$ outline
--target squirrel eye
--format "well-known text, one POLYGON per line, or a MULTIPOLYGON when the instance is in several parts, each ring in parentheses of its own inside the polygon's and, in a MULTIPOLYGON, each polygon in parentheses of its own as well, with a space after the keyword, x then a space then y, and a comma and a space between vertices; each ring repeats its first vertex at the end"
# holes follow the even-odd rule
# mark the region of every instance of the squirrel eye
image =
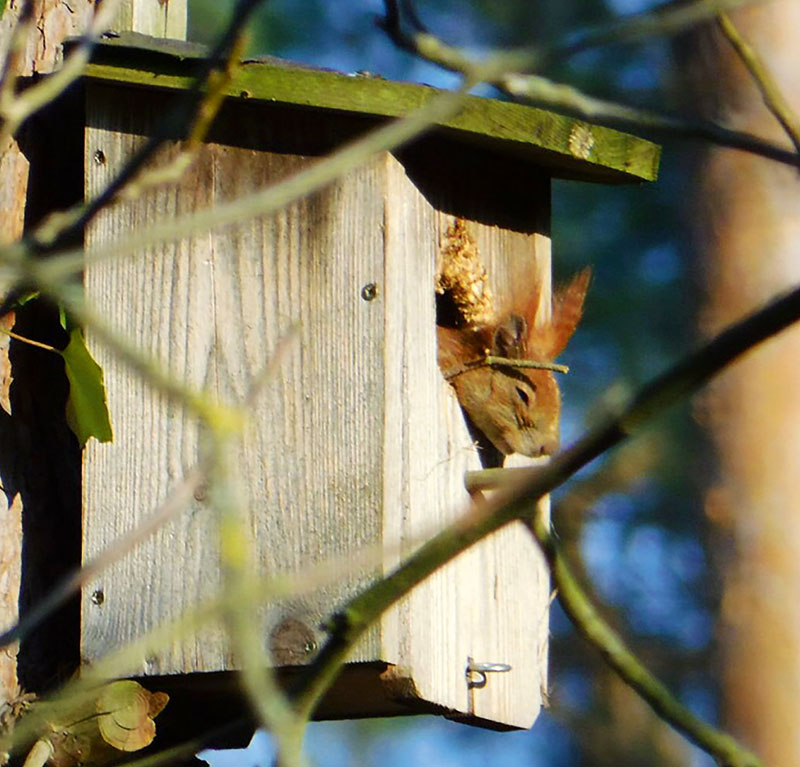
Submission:
POLYGON ((529 404, 529 397, 527 393, 523 389, 519 387, 515 387, 516 392, 518 396, 526 406, 529 404))

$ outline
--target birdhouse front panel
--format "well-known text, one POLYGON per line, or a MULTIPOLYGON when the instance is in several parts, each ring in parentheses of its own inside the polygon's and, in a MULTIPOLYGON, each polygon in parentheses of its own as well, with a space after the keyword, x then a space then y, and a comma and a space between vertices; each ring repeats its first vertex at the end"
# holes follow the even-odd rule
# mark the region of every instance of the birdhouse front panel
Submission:
MULTIPOLYGON (((136 341, 187 388, 242 408, 248 427, 237 464, 248 493, 247 527, 265 575, 297 572, 331 558, 342 558, 336 585, 321 583, 314 598, 298 594, 291 607, 270 610, 264 634, 278 633, 283 616, 304 623, 309 633, 307 654, 313 652, 322 619, 381 565, 374 549, 380 540, 382 492, 384 301, 378 296, 369 301, 368 285, 383 286, 383 208, 382 167, 374 162, 354 171, 347 179, 268 218, 150 249, 131 259, 103 263, 86 270, 86 293, 119 332, 136 341), (283 338, 296 327, 299 338, 271 382, 248 404, 249 391, 283 338), (353 567, 353 553, 371 545, 373 560, 353 567)), ((196 418, 178 403, 151 390, 121 361, 98 345, 115 429, 114 445, 94 446, 86 457, 85 556, 91 558, 118 535, 141 524, 200 459, 203 445, 196 418)), ((175 620, 219 589, 215 523, 200 491, 189 512, 179 515, 103 577, 101 605, 88 594, 84 608, 84 653, 93 658, 165 621, 175 620)), ((89 234, 90 245, 111 242, 116 232, 143 230, 162 216, 179 216, 248 194, 307 164, 305 158, 208 143, 179 184, 158 188, 103 215, 89 234)), ((99 109, 87 133, 88 194, 95 194, 144 140, 154 116, 142 102, 137 110, 99 109)), ((146 673, 183 673, 232 667, 219 626, 209 626, 147 659, 146 673)), ((281 647, 284 656, 297 648, 281 647)))

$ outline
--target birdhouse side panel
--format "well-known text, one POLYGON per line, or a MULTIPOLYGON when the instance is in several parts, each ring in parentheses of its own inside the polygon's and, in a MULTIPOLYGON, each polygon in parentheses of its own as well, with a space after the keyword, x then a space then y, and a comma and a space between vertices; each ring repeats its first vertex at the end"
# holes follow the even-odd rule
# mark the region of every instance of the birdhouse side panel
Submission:
MULTIPOLYGON (((407 673, 418 696, 449 711, 451 715, 494 726, 531 727, 540 707, 540 687, 546 678, 547 572, 535 544, 525 530, 510 528, 484 540, 427 579, 385 617, 383 638, 387 658, 407 673), (470 688, 465 674, 469 660, 509 664, 511 672, 494 674, 483 689, 470 688)), ((426 308, 410 322, 398 321, 409 333, 405 343, 398 342, 386 362, 387 416, 391 402, 397 410, 394 444, 407 445, 408 457, 386 467, 387 480, 394 475, 394 490, 386 495, 384 532, 388 563, 408 554, 441 528, 468 512, 469 498, 464 487, 464 473, 481 467, 458 402, 437 366, 433 281, 441 243, 458 207, 458 192, 438 200, 422 192, 399 162, 391 166, 389 204, 387 215, 387 300, 427 290, 428 302, 409 304, 426 308)), ((484 260, 499 301, 519 274, 527 275, 533 289, 540 283, 541 302, 550 307, 550 239, 534 231, 514 231, 473 220, 466 223, 484 260)), ((549 209, 549 181, 538 179, 539 204, 533 200, 527 226, 547 216, 549 209)), ((461 177, 448 182, 468 189, 482 180, 463 178, 469 172, 465 165, 461 177)), ((392 425, 387 421, 386 436, 391 441, 392 425)))

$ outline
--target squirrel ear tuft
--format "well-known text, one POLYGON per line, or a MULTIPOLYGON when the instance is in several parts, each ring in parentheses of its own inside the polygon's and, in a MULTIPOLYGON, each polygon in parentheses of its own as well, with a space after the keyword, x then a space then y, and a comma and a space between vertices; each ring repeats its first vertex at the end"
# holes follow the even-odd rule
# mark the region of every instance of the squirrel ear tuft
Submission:
POLYGON ((573 277, 567 285, 558 289, 554 297, 548 351, 550 359, 555 359, 564 349, 574 333, 583 314, 584 301, 592 275, 592 267, 586 267, 573 277))

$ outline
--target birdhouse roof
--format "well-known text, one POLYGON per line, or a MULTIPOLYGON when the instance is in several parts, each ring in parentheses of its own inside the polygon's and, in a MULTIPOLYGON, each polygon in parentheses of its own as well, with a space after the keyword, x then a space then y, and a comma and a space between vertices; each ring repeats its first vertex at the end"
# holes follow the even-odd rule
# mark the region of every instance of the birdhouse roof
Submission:
MULTIPOLYGON (((472 143, 498 153, 519 158, 521 162, 545 169, 554 177, 610 183, 648 182, 657 178, 660 146, 641 138, 542 109, 488 98, 468 96, 459 114, 437 123, 436 130, 455 141, 472 143)), ((420 108, 440 91, 429 86, 388 80, 368 74, 351 75, 301 66, 271 56, 242 62, 225 90, 229 98, 297 108, 376 119, 398 117, 420 108)), ((178 41, 158 39, 134 33, 124 33, 102 40, 96 47, 86 73, 87 80, 171 91, 188 90, 192 85, 196 69, 207 50, 202 46, 178 41)))

